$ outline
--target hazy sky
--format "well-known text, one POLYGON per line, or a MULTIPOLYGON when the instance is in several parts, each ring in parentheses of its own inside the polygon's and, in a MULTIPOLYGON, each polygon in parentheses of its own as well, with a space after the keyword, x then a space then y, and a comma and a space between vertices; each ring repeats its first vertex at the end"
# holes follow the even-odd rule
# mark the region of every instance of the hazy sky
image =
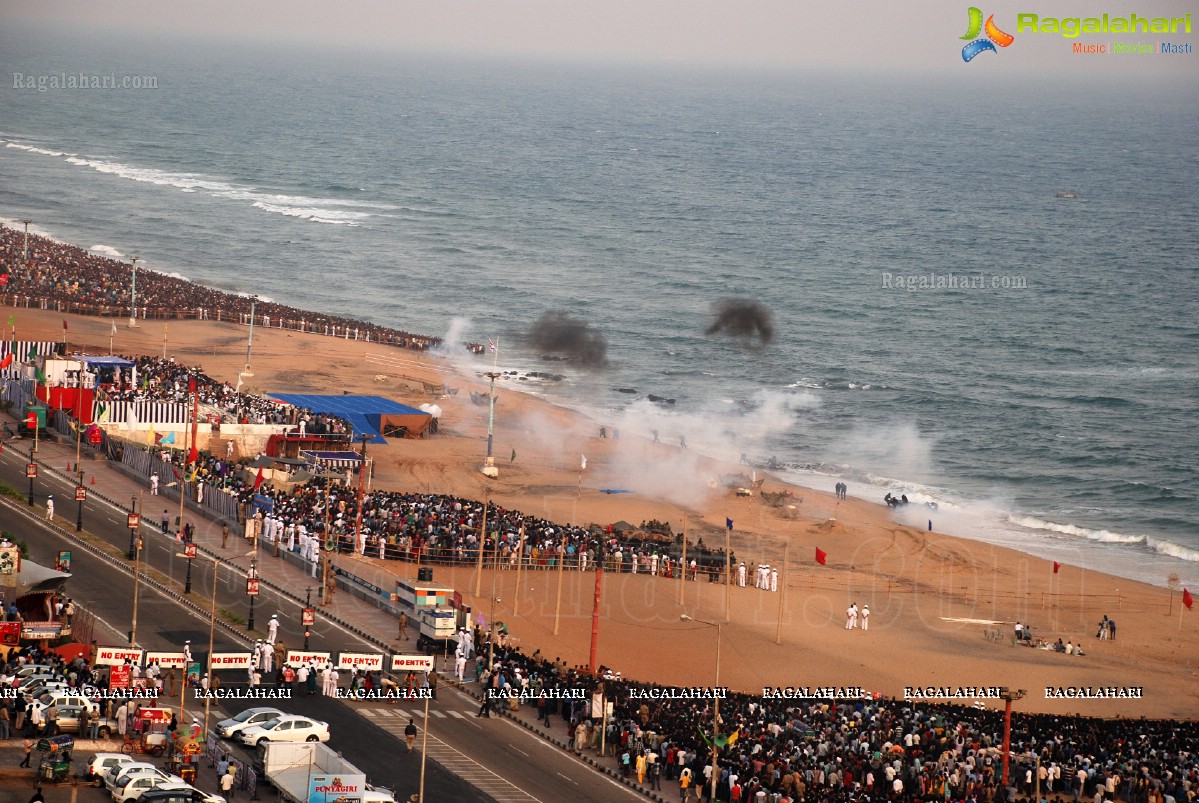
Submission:
MULTIPOLYGON (((701 63, 821 66, 875 70, 936 69, 1025 72, 1049 67, 1077 75, 1111 72, 1196 76, 1199 55, 1092 57, 1071 53, 1071 41, 1112 41, 1112 35, 1084 36, 1076 40, 1045 34, 1016 34, 1016 13, 1063 17, 1107 14, 1178 17, 1199 7, 1183 0, 1003 0, 975 1, 985 14, 995 13, 1000 27, 1018 36, 1012 47, 983 55, 967 66, 960 57, 970 1, 897 3, 874 0, 822 3, 805 0, 419 0, 352 0, 338 3, 325 0, 218 0, 195 3, 131 0, 33 3, 22 0, 0 0, 5 21, 62 24, 102 32, 113 29, 172 38, 187 36, 265 39, 297 43, 317 41, 398 50, 449 50, 592 58, 679 60, 701 63)), ((1167 37, 1174 41, 1194 42, 1195 33, 1167 37)), ((1124 37, 1134 41, 1159 41, 1163 36, 1124 37)))

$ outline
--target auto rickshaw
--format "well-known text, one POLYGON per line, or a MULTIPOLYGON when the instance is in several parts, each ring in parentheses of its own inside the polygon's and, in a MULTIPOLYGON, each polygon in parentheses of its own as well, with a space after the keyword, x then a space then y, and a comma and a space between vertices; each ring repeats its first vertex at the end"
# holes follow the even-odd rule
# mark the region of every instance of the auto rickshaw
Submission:
POLYGON ((43 754, 38 766, 38 778, 43 781, 56 782, 68 780, 70 775, 71 755, 75 745, 74 736, 64 734, 48 738, 41 738, 36 745, 36 749, 43 754))

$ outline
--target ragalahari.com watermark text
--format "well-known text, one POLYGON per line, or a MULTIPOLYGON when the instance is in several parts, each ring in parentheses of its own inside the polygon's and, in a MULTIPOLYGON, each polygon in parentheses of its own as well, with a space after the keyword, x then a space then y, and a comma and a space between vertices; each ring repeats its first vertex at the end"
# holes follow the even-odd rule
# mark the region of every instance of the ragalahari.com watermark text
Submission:
POLYGON ((1025 290, 1029 288, 1027 277, 1021 275, 976 273, 940 273, 906 274, 883 272, 881 276, 882 288, 887 290, 920 291, 961 290, 1025 290))
POLYGON ((12 87, 16 89, 32 90, 40 92, 55 90, 94 90, 131 89, 158 89, 158 76, 148 75, 125 75, 113 73, 91 73, 85 72, 67 73, 29 74, 14 71, 12 87))

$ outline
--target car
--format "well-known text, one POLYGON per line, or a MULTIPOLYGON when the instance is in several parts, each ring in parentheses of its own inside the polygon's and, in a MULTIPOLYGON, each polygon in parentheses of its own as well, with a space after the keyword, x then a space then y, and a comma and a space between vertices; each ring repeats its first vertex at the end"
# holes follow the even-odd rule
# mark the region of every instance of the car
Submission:
POLYGON ((138 799, 145 791, 161 787, 165 785, 172 786, 184 787, 188 786, 180 777, 160 772, 160 775, 148 774, 137 775, 127 778, 125 782, 112 790, 111 796, 114 803, 129 803, 138 799))
POLYGON ((222 720, 216 724, 215 731, 218 736, 228 739, 233 739, 246 728, 263 723, 271 719, 285 715, 283 711, 270 707, 256 707, 246 709, 233 717, 222 720))
POLYGON ((124 765, 115 765, 107 770, 104 775, 104 786, 111 791, 126 775, 149 772, 166 775, 156 766, 147 762, 132 762, 124 765))
POLYGON ((64 708, 76 707, 77 708, 87 706, 91 715, 98 716, 100 711, 99 703, 89 699, 77 693, 71 693, 48 691, 35 700, 33 704, 35 708, 44 711, 52 705, 57 706, 60 711, 64 708))
POLYGON ((107 770, 117 765, 127 765, 135 762, 134 757, 121 753, 112 753, 102 752, 96 754, 88 764, 84 776, 98 787, 104 786, 104 775, 107 770))
POLYGON ((17 688, 26 693, 30 693, 30 691, 39 687, 69 687, 67 679, 60 675, 53 675, 37 674, 23 678, 19 683, 17 688))
POLYGON ((142 803, 226 803, 225 798, 217 794, 207 793, 192 787, 165 785, 147 790, 137 799, 142 803))
POLYGON ((329 738, 329 728, 327 723, 301 715, 286 714, 256 725, 245 728, 238 736, 238 740, 244 744, 251 747, 267 742, 326 742, 329 738))
POLYGON ((54 675, 54 667, 49 665, 37 664, 27 664, 18 669, 15 675, 23 679, 31 676, 40 674, 45 675, 54 675))
MULTIPOLYGON (((80 738, 88 738, 89 733, 79 733, 79 715, 83 709, 78 706, 65 706, 59 708, 56 721, 58 732, 74 734, 80 738)), ((118 731, 118 724, 115 719, 94 716, 89 713, 89 732, 91 722, 98 722, 98 734, 100 738, 106 739, 118 731)))

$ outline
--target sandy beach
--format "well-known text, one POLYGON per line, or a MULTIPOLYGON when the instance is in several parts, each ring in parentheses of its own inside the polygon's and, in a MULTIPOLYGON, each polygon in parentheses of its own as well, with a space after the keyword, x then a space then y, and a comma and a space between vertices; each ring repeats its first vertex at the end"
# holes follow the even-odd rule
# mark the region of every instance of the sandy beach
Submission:
MULTIPOLYGON (((598 660, 633 678, 688 685, 715 684, 717 629, 680 616, 721 623, 720 684, 752 694, 773 686, 839 686, 903 697, 905 687, 1006 686, 1029 690, 1020 710, 1113 717, 1194 718, 1199 712, 1194 691, 1199 654, 1199 611, 1181 611, 1178 593, 1064 564, 1056 575, 1050 562, 1008 549, 898 524, 885 506, 795 487, 793 512, 767 505, 759 496, 739 497, 714 479, 748 469, 717 463, 673 443, 655 444, 642 433, 622 432, 620 440, 598 438, 598 424, 498 382, 494 451, 500 477, 490 480, 479 472, 486 450, 487 408, 470 402, 468 390, 484 391, 487 357, 447 359, 363 342, 256 327, 252 359, 254 392, 371 393, 409 404, 436 402, 443 408, 440 434, 373 447, 376 486, 483 498, 564 523, 664 520, 713 546, 724 544, 726 517, 736 522, 729 541, 739 561, 780 567, 780 593, 735 587, 726 592, 724 586, 626 574, 604 574, 598 660), (1141 699, 1047 699, 1046 687, 1141 687, 1141 699), (1037 638, 1082 644, 1082 658, 1012 645, 1014 622, 1030 623, 1037 638), (845 609, 852 602, 870 607, 869 631, 845 629, 845 609), (1105 614, 1119 623, 1116 641, 1096 640, 1096 625, 1105 614), (435 399, 423 383, 457 386, 457 396, 435 399), (817 548, 828 554, 826 567, 814 562, 817 548), (609 495, 600 489, 629 489, 634 493, 609 495)), ((437 568, 434 580, 459 589, 476 610, 508 622, 523 649, 581 664, 588 663, 594 573, 540 571, 516 573, 437 568), (555 622, 560 578, 562 585, 557 636, 555 622)), ((147 321, 133 330, 121 319, 112 349, 119 354, 164 354, 232 384, 245 361, 246 327, 205 321, 147 321)), ((70 351, 107 354, 112 320, 68 316, 70 351)), ((63 315, 56 312, 12 308, 20 339, 61 339, 63 315)), ((411 565, 375 561, 403 576, 415 573, 411 565)), ((781 491, 787 487, 767 474, 764 490, 781 491)))

